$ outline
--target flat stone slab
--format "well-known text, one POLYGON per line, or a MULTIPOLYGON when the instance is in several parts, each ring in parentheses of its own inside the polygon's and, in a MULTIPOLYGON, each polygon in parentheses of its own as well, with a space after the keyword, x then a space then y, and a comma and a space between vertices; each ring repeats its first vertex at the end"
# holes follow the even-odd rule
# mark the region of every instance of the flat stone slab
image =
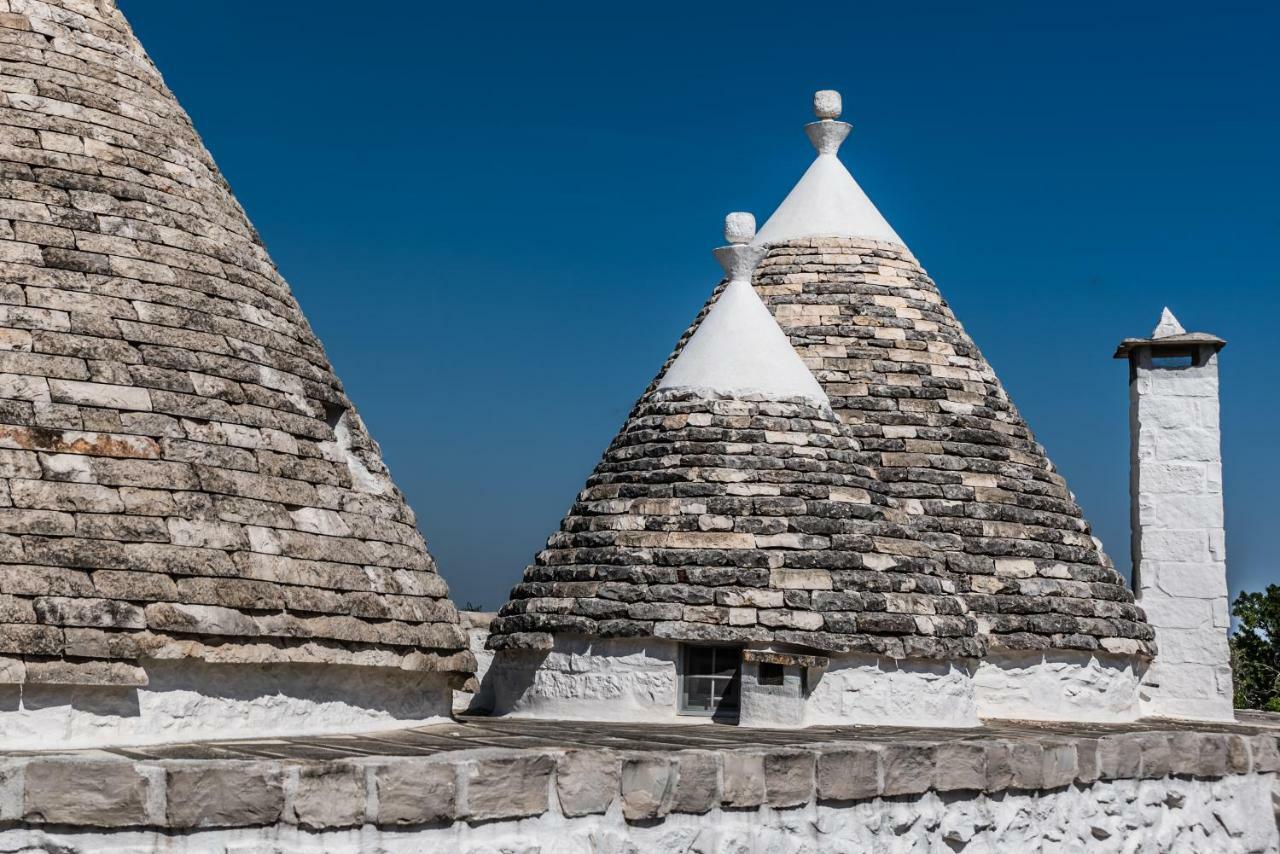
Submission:
POLYGON ((651 725, 471 718, 435 726, 367 734, 219 742, 73 751, 0 753, 0 816, 29 826, 142 827, 170 830, 267 826, 282 822, 323 830, 370 824, 385 828, 516 819, 556 811, 566 815, 604 813, 619 803, 626 821, 650 821, 672 813, 703 813, 713 808, 785 808, 938 792, 1048 791, 1097 781, 1177 777, 1209 779, 1280 772, 1280 717, 1251 714, 1235 724, 1203 725, 1166 721, 1119 725, 1004 723, 962 730, 867 727, 824 727, 788 731, 747 729, 712 724, 682 727, 651 725))

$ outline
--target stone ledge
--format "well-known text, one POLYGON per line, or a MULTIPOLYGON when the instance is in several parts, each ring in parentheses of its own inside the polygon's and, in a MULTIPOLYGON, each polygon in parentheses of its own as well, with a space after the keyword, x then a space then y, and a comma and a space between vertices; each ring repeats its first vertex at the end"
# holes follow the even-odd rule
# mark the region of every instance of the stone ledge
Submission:
POLYGON ((0 758, 0 821, 36 826, 100 828, 141 827, 179 831, 291 824, 315 831, 369 825, 384 827, 428 826, 515 819, 555 812, 569 817, 605 813, 618 801, 627 821, 650 821, 674 813, 702 814, 716 808, 791 808, 813 803, 846 803, 884 797, 916 797, 928 792, 1041 791, 1105 781, 1172 777, 1213 778, 1280 772, 1280 734, 1169 730, 1070 737, 1057 734, 1042 737, 940 736, 793 745, 643 751, 600 748, 482 748, 419 756, 356 756, 329 761, 132 759, 96 752, 0 758))

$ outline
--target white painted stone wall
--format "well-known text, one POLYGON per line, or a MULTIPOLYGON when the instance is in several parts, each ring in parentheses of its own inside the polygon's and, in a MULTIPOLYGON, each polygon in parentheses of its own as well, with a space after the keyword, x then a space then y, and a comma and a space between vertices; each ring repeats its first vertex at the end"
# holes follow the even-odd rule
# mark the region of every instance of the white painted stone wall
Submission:
MULTIPOLYGON (((1132 722, 1141 716, 1138 691, 1145 665, 1133 658, 1068 651, 1060 652, 994 655, 987 659, 938 662, 912 659, 897 661, 864 655, 832 656, 826 668, 808 670, 809 697, 801 704, 788 699, 789 691, 754 686, 752 665, 744 666, 740 725, 781 729, 827 725, 974 727, 981 721, 998 719, 1097 722, 1132 722)), ((589 639, 560 637, 551 652, 506 651, 497 655, 485 681, 477 706, 497 714, 548 719, 705 724, 708 718, 677 714, 679 643, 658 639, 589 639)))
POLYGON ((368 731, 443 722, 450 713, 450 690, 443 676, 388 669, 322 664, 213 664, 191 659, 178 661, 143 661, 151 683, 142 689, 110 686, 0 685, 0 750, 42 749, 151 744, 202 739, 222 739, 368 731))
POLYGON ((1132 360, 1130 391, 1132 469, 1134 586, 1137 597, 1156 633, 1158 656, 1143 682, 1142 701, 1145 715, 1213 720, 1232 719, 1232 688, 1227 639, 1229 616, 1226 574, 1219 417, 1217 355, 1206 350, 1198 366, 1173 369, 1153 367, 1150 348, 1140 350, 1132 360))
POLYGON ((832 658, 829 666, 811 681, 804 719, 804 726, 855 724, 903 726, 972 727, 979 725, 977 705, 974 698, 972 662, 939 662, 907 659, 899 661, 859 655, 832 658))
POLYGON ((1036 720, 1090 722, 1132 722, 1140 717, 1138 697, 1139 682, 1145 667, 1131 659, 1119 656, 1094 655, 1084 652, 1061 651, 1055 652, 992 655, 978 663, 974 677, 975 698, 978 716, 985 719, 1036 720))
POLYGON ((560 637, 550 652, 510 650, 497 653, 489 670, 484 692, 492 692, 494 713, 546 719, 629 721, 680 723, 707 723, 708 718, 676 715, 679 647, 676 642, 657 639, 593 639, 560 637))
POLYGON ((453 854, 864 854, 871 852, 1002 854, 1009 852, 1085 852, 1092 854, 1151 853, 1277 854, 1280 844, 1272 804, 1276 774, 1253 774, 1210 780, 1184 778, 1096 783, 1087 787, 1072 786, 1043 793, 1009 792, 993 796, 968 793, 871 800, 838 806, 809 804, 791 809, 714 810, 706 815, 671 815, 660 821, 628 825, 617 802, 606 815, 568 819, 556 809, 532 819, 385 831, 370 825, 346 831, 309 832, 290 825, 173 834, 141 831, 73 833, 12 828, 0 831, 0 851, 135 854, 341 854, 449 852, 453 854))

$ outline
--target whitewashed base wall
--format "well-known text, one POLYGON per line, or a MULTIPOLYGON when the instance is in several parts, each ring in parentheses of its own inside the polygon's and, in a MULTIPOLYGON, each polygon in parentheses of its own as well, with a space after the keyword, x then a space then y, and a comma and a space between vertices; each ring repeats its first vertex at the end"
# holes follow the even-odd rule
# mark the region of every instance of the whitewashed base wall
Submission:
POLYGON ((671 815, 659 821, 628 825, 617 803, 606 815, 567 819, 555 809, 537 818, 394 831, 372 827, 314 833, 287 824, 249 829, 170 832, 69 833, 22 829, 0 831, 0 851, 135 854, 434 854, 818 854, 865 854, 871 852, 998 854, 1047 851, 1098 854, 1144 852, 1212 852, 1226 854, 1275 854, 1280 848, 1272 803, 1275 774, 1253 774, 1214 780, 1170 778, 1158 780, 1102 782, 1039 793, 902 797, 835 806, 810 804, 792 809, 717 810, 705 815, 671 815))

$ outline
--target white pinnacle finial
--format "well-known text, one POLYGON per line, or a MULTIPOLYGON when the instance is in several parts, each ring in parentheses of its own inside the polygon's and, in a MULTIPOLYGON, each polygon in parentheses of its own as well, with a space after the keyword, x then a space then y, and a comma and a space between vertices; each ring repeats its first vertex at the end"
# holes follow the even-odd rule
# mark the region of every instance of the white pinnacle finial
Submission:
POLYGON ((764 253, 764 248, 751 244, 756 236, 756 223, 753 214, 746 212, 731 212, 725 218, 724 236, 730 245, 715 249, 713 253, 721 265, 730 281, 750 281, 751 275, 764 253))
POLYGON ((756 237, 756 221, 754 215, 748 212, 731 212, 725 217, 724 235, 728 243, 736 245, 749 243, 756 237))
POLYGON ((1164 307, 1158 324, 1152 333, 1151 338, 1156 339, 1185 334, 1185 330, 1178 320, 1172 313, 1168 307, 1164 307))
POLYGON ((839 118, 842 112, 842 99, 840 93, 835 90, 820 90, 814 93, 813 104, 814 115, 821 120, 835 120, 839 118))
POLYGON ((836 90, 821 90, 815 93, 813 100, 814 112, 820 121, 808 124, 805 128, 806 133, 820 155, 836 155, 841 145, 852 130, 852 126, 845 122, 837 121, 842 111, 842 98, 836 90))

